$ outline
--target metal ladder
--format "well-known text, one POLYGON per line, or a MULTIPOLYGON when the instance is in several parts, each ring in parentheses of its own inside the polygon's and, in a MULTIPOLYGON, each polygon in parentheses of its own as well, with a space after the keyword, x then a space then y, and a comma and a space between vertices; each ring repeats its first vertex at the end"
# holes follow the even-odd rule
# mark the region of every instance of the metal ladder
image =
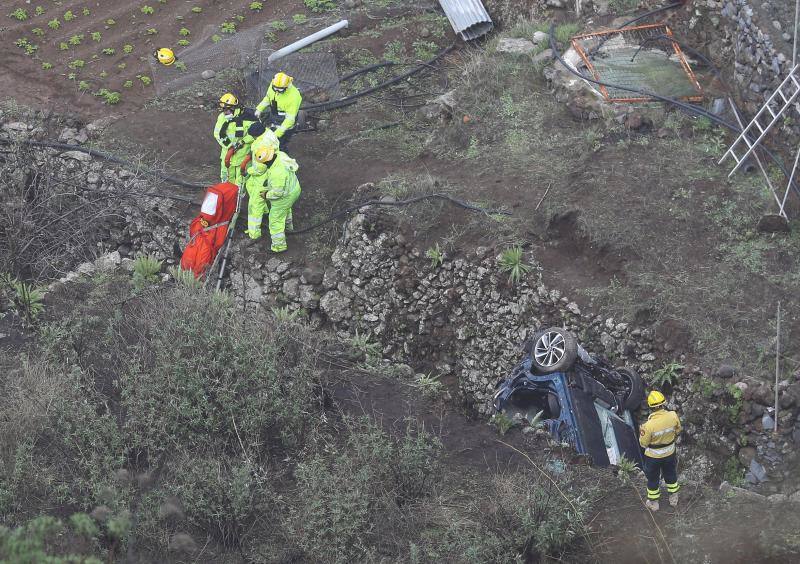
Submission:
POLYGON ((736 165, 729 174, 729 178, 735 173, 750 155, 784 113, 800 95, 800 64, 794 66, 790 72, 769 98, 752 120, 737 138, 720 160, 718 164, 722 164, 729 155, 734 159, 736 165), (748 149, 740 157, 736 152, 744 148, 739 145, 744 144, 748 149), (771 107, 772 101, 777 101, 780 107, 776 112, 771 107), (754 142, 750 140, 750 133, 758 135, 754 142), (763 118, 768 119, 768 123, 764 124, 759 120, 763 118))

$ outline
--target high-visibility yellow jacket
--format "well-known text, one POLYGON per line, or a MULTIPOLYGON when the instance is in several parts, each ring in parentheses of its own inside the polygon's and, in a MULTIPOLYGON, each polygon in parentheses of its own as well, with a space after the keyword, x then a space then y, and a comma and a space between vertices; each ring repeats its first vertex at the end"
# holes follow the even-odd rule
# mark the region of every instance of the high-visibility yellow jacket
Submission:
POLYGON ((680 421, 677 415, 674 411, 669 411, 661 409, 651 413, 647 421, 640 426, 640 435, 639 440, 640 444, 645 450, 645 456, 653 458, 664 458, 673 454, 676 450, 675 442, 682 429, 680 421))
POLYGON ((282 137, 286 130, 291 129, 295 124, 297 115, 302 103, 302 96, 298 89, 291 83, 284 92, 279 93, 274 90, 270 83, 266 95, 261 102, 257 105, 256 110, 263 113, 269 106, 274 119, 283 119, 275 133, 278 138, 282 137))

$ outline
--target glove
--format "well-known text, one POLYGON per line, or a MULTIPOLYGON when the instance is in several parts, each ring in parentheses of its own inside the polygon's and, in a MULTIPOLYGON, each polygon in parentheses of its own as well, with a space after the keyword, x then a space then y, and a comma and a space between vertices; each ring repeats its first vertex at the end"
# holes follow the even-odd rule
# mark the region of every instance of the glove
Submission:
POLYGON ((224 115, 224 119, 227 121, 230 121, 234 119, 234 117, 233 113, 227 114, 229 113, 225 113, 224 115))
POLYGON ((256 109, 254 113, 255 113, 255 116, 258 120, 261 116, 261 110, 256 109))

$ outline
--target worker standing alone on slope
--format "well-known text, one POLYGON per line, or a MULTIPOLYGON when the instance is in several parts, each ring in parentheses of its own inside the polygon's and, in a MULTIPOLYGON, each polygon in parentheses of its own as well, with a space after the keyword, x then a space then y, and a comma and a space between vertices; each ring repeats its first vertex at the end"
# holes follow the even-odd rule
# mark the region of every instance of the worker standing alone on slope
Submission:
POLYGON ((675 441, 682 430, 680 420, 675 412, 666 410, 666 398, 661 392, 653 390, 648 396, 647 401, 651 411, 649 418, 640 428, 640 444, 644 449, 644 472, 647 478, 647 496, 646 507, 652 511, 659 511, 660 483, 662 474, 669 494, 669 504, 674 507, 678 505, 677 460, 675 441))
POLYGON ((283 152, 279 151, 275 145, 263 137, 254 141, 252 149, 252 163, 247 170, 246 187, 249 199, 248 208, 248 227, 247 232, 250 238, 255 240, 261 237, 261 225, 264 213, 269 212, 269 228, 271 239, 271 250, 276 253, 288 250, 285 229, 293 230, 292 207, 300 196, 301 188, 296 173, 299 167, 296 161, 283 152))
POLYGON ((302 101, 302 96, 298 89, 292 84, 293 78, 282 72, 278 72, 273 78, 262 101, 256 107, 255 116, 261 118, 265 111, 269 110, 269 121, 274 129, 275 134, 281 141, 285 148, 295 129, 297 117, 302 101))
POLYGON ((225 93, 219 100, 220 111, 214 129, 214 136, 221 149, 220 159, 221 163, 220 174, 221 182, 229 181, 235 184, 239 184, 240 176, 239 167, 250 151, 250 145, 256 137, 263 134, 265 129, 258 121, 254 111, 243 107, 236 96, 231 93, 225 93), (255 123, 256 127, 252 134, 248 131, 255 123))

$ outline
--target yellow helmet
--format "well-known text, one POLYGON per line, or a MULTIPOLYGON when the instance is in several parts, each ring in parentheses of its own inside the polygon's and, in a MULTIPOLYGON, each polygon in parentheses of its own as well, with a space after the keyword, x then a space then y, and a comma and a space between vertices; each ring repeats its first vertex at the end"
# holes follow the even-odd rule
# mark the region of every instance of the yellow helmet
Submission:
POLYGON ((219 101, 219 107, 222 109, 231 109, 235 108, 239 106, 239 101, 237 97, 229 92, 222 95, 219 101))
POLYGON ((274 146, 270 145, 266 145, 257 149, 254 154, 254 158, 256 162, 264 164, 272 160, 274 156, 276 151, 274 146))
POLYGON ((176 58, 173 51, 168 48, 161 48, 153 53, 154 57, 162 64, 166 66, 172 65, 175 62, 176 58))
POLYGON ((653 408, 661 406, 666 402, 665 396, 660 392, 656 390, 652 390, 649 394, 647 398, 648 407, 653 408))
POLYGON ((274 77, 272 81, 272 85, 274 89, 282 90, 287 88, 292 82, 293 78, 282 72, 278 72, 274 77))

